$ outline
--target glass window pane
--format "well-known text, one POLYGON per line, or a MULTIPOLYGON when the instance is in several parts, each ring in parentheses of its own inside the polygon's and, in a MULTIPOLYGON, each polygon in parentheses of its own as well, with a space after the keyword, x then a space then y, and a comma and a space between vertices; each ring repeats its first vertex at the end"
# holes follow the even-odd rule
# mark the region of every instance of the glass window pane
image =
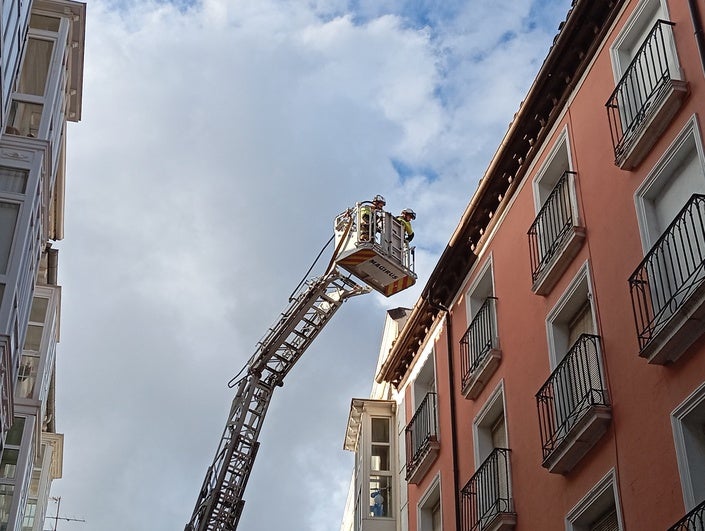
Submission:
POLYGON ((16 395, 20 398, 33 398, 37 376, 39 361, 39 357, 33 356, 23 355, 18 373, 16 389, 16 395))
POLYGON ((24 516, 22 524, 22 531, 32 531, 33 529, 36 511, 37 500, 28 500, 25 507, 24 516))
POLYGON ((6 274, 11 248, 13 242, 15 227, 19 211, 19 204, 0 202, 0 274, 6 274))
POLYGON ((387 445, 383 446, 379 445, 372 445, 371 450, 371 469, 377 471, 389 471, 389 461, 390 461, 389 457, 390 447, 387 445))
POLYGON ((17 465, 17 461, 19 456, 19 449, 14 449, 6 448, 3 450, 2 457, 0 463, 0 477, 10 479, 14 478, 17 465))
POLYGON ((6 132, 20 136, 37 137, 39 130, 43 108, 41 104, 28 103, 17 101, 12 101, 9 117, 9 124, 6 132))
POLYGON ((388 443, 390 439, 389 419, 383 418, 371 418, 372 436, 372 442, 384 442, 388 443))
POLYGON ((60 19, 56 17, 46 16, 47 15, 32 14, 30 18, 30 27, 34 29, 44 30, 49 31, 58 32, 60 25, 60 19))
POLYGON ((44 96, 52 55, 54 45, 53 41, 39 39, 30 37, 27 42, 26 47, 25 56, 18 84, 17 92, 24 94, 40 96, 44 96))
POLYGON ((28 177, 28 171, 26 170, 0 166, 0 191, 5 192, 24 194, 26 190, 26 185, 28 177))
POLYGON ((391 490, 392 492, 390 478, 385 476, 370 476, 370 516, 375 517, 389 517, 390 515, 389 511, 392 505, 391 490))
POLYGON ((25 350, 35 351, 39 351, 40 347, 42 334, 43 330, 43 326, 35 325, 28 325, 27 330, 24 347, 25 350))
POLYGON ((10 485, 0 484, 0 529, 5 527, 8 522, 12 502, 14 486, 10 485))
POLYGON ((24 417, 15 417, 13 424, 6 436, 6 445, 12 445, 19 446, 21 442, 23 429, 24 429, 25 419, 24 417))
POLYGON ((30 312, 30 321, 40 323, 44 323, 46 316, 48 305, 49 299, 42 297, 34 297, 32 305, 30 312))

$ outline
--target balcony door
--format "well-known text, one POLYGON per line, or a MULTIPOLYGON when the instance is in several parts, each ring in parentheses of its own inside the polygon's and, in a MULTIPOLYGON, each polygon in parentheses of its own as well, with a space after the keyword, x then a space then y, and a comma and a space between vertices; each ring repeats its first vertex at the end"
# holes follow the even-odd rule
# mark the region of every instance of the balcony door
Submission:
POLYGON ((684 213, 679 222, 676 218, 693 194, 705 194, 705 166, 695 119, 693 119, 636 193, 636 201, 644 251, 648 257, 645 266, 645 279, 648 283, 648 293, 654 318, 654 333, 658 332, 660 328, 678 308, 688 292, 688 287, 703 280, 705 273, 705 229, 701 209, 696 206, 690 211, 684 213))

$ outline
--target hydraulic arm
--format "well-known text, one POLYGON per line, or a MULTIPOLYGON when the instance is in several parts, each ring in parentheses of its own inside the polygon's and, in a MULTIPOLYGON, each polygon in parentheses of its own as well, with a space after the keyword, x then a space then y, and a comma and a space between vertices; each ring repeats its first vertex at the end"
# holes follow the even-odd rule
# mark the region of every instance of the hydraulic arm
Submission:
POLYGON ((413 285, 416 281, 412 250, 404 240, 400 223, 387 212, 380 210, 372 212, 363 202, 337 216, 334 225, 335 252, 324 275, 309 281, 290 299, 290 305, 261 341, 244 369, 244 375, 233 378, 229 385, 236 390, 226 425, 212 465, 208 469, 194 511, 184 531, 235 531, 243 510, 245 490, 259 446, 259 434, 275 388, 282 385, 284 378, 339 308, 347 299, 374 289, 388 297, 413 285), (365 282, 364 287, 352 280, 351 274, 365 282), (363 212, 369 216, 363 219, 363 212))
POLYGON ((212 465, 208 469, 195 509, 184 531, 234 531, 237 527, 244 505, 243 495, 259 447, 258 436, 275 387, 282 385, 283 379, 342 304, 350 297, 370 291, 370 288, 358 285, 348 276, 343 276, 335 266, 330 272, 307 283, 261 342, 247 366, 247 373, 233 384, 236 389, 228 420, 212 465))

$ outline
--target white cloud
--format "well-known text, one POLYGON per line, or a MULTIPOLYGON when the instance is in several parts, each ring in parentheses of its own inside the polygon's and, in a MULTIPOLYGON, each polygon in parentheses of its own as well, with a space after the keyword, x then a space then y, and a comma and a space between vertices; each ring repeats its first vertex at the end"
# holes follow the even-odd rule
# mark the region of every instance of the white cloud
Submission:
POLYGON ((62 496, 62 511, 85 518, 91 530, 175 530, 185 526, 223 428, 233 394, 225 385, 249 357, 330 234, 334 216, 354 202, 382 192, 391 211, 414 207, 419 281, 414 288, 391 299, 369 294, 347 302, 274 396, 261 438, 262 446, 248 487, 242 525, 245 529, 336 529, 342 513, 352 456, 341 449, 350 398, 369 394, 386 308, 413 305, 550 43, 551 34, 528 24, 529 2, 480 2, 447 4, 431 26, 410 19, 402 2, 285 1, 281 0, 206 0, 186 8, 149 0, 117 6, 107 0, 90 0, 88 8, 83 120, 69 128, 66 240, 56 245, 61 248, 60 281, 64 288, 57 386, 57 429, 66 433, 64 478, 56 482, 53 494, 62 496), (400 180, 390 160, 433 170, 434 179, 414 174, 400 180), (496 46, 507 31, 516 32, 516 40, 496 46), (481 51, 482 60, 467 60, 481 51))

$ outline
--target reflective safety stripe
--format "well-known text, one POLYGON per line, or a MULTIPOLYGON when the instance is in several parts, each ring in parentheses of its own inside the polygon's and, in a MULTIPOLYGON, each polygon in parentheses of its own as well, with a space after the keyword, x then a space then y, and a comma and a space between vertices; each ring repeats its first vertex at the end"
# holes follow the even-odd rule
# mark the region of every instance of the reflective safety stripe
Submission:
POLYGON ((385 295, 389 296, 400 291, 409 287, 415 283, 414 279, 409 276, 404 276, 385 287, 385 295))
POLYGON ((363 249, 359 251, 348 257, 347 257, 339 262, 340 264, 345 265, 351 266, 358 265, 376 256, 375 250, 367 249, 363 249))

